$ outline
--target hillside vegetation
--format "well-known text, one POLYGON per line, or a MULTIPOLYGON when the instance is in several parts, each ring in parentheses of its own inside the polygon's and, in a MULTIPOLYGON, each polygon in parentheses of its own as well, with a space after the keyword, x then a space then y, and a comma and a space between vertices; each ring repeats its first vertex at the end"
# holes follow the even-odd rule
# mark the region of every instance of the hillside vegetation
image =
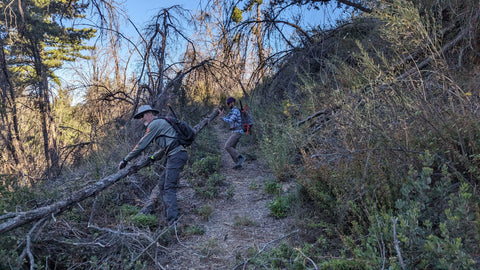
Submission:
MULTIPOLYGON (((298 234, 243 264, 253 269, 480 269, 480 6, 478 0, 449 1, 431 0, 416 1, 391 0, 377 2, 371 13, 363 13, 329 30, 313 29, 313 39, 289 53, 273 68, 275 72, 248 90, 236 91, 235 97, 244 101, 255 118, 254 134, 247 139, 249 158, 267 163, 274 177, 265 187, 275 194, 269 207, 272 217, 294 219, 298 234), (280 188, 294 185, 294 190, 280 188)), ((143 202, 156 182, 162 164, 157 164, 132 175, 108 189, 74 206, 59 216, 53 215, 0 236, 0 269, 34 268, 43 269, 160 269, 165 263, 164 246, 173 245, 179 236, 160 225, 156 216, 137 214, 143 202)), ((53 180, 19 184, 20 180, 9 174, 1 175, 0 210, 4 213, 20 212, 51 204, 64 196, 116 172, 116 165, 141 136, 140 124, 126 120, 131 109, 126 102, 117 107, 104 105, 106 100, 89 96, 91 102, 74 106, 60 102, 55 102, 55 110, 64 123, 73 123, 88 134, 92 141, 71 153, 61 175, 53 180)), ((208 127, 199 134, 194 147, 189 148, 189 163, 182 176, 203 200, 232 195, 234 191, 218 188, 222 183, 219 142, 214 129, 208 127)), ((170 100, 180 117, 194 125, 230 93, 208 91, 207 79, 200 77, 198 83, 192 78, 181 94, 170 100)), ((203 233, 196 223, 180 231, 180 237, 203 233)), ((213 209, 199 206, 197 216, 208 216, 213 209)), ((27 148, 39 151, 33 137, 27 148)), ((8 219, 7 213, 0 221, 8 219)))
POLYGON ((479 154, 480 148, 479 103, 479 23, 480 7, 477 1, 460 1, 447 5, 440 1, 421 1, 415 5, 408 1, 391 1, 370 15, 358 18, 331 31, 319 33, 316 45, 301 48, 285 61, 276 75, 257 87, 252 96, 261 126, 260 147, 278 179, 295 179, 298 184, 298 208, 294 213, 306 231, 304 253, 326 269, 474 269, 479 267, 479 154), (316 117, 302 122, 316 113, 316 117))

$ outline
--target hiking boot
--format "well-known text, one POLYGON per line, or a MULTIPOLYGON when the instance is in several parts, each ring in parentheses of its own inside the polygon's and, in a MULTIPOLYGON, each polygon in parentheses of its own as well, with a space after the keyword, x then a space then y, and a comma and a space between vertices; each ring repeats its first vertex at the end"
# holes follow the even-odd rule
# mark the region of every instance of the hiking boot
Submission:
POLYGON ((236 165, 237 166, 241 167, 243 163, 246 159, 244 155, 240 155, 240 157, 239 157, 237 162, 236 165))

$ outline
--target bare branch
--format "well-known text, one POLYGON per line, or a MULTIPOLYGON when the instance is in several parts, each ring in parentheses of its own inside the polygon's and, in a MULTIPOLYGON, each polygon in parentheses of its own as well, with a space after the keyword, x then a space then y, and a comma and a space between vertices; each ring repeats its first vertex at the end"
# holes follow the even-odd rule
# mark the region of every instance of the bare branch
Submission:
POLYGON ((394 218, 393 220, 392 218, 393 226, 393 233, 395 249, 396 249, 400 265, 404 270, 406 269, 406 267, 403 261, 402 254, 401 256, 401 251, 399 246, 399 242, 397 238, 396 227, 396 223, 397 225, 398 218, 394 218))
POLYGON ((319 111, 308 117, 307 118, 296 123, 294 124, 297 125, 301 125, 308 121, 312 120, 312 119, 321 115, 323 115, 330 114, 330 110, 329 109, 326 109, 319 111))

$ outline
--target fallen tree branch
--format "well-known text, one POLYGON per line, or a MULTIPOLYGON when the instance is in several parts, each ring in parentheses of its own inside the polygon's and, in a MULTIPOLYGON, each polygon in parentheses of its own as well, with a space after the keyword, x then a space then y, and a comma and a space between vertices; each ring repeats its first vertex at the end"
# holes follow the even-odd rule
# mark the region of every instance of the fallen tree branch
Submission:
MULTIPOLYGON (((160 160, 165 154, 163 150, 159 150, 153 154, 154 161, 150 157, 146 157, 138 162, 104 178, 71 194, 71 195, 63 199, 52 204, 28 211, 13 213, 7 213, 4 215, 0 216, 0 220, 6 219, 6 221, 0 224, 0 233, 4 233, 26 224, 45 217, 49 215, 53 215, 61 213, 71 207, 75 204, 97 194, 127 176, 135 173, 139 170, 150 165, 156 160, 160 160)), ((216 107, 212 113, 211 113, 193 128, 198 133, 218 115, 218 110, 216 107)))
POLYGON ((320 111, 314 113, 314 114, 309 116, 305 119, 297 122, 295 125, 301 125, 308 121, 312 120, 312 119, 321 115, 326 115, 330 114, 330 110, 329 109, 325 109, 320 111))

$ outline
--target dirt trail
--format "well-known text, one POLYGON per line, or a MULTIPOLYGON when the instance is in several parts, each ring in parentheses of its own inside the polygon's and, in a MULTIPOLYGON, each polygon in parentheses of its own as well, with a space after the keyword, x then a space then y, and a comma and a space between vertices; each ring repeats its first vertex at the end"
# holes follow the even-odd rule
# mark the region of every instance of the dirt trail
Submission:
MULTIPOLYGON (((165 269, 232 269, 236 266, 242 270, 242 263, 267 246, 266 250, 280 243, 282 239, 293 231, 291 218, 277 219, 270 216, 266 204, 272 200, 273 196, 265 193, 263 187, 266 180, 274 178, 266 165, 260 160, 251 160, 247 158, 241 170, 232 170, 233 162, 228 154, 223 149, 223 145, 229 135, 229 131, 225 130, 220 124, 212 123, 218 132, 219 142, 219 147, 222 151, 222 160, 223 164, 220 173, 225 175, 225 183, 234 185, 234 193, 233 198, 228 198, 223 191, 221 196, 212 200, 201 200, 192 188, 186 187, 179 190, 178 195, 181 218, 180 219, 181 225, 188 226, 196 223, 205 229, 205 233, 201 235, 188 235, 180 233, 178 239, 173 239, 173 244, 168 246, 168 263, 162 264, 165 269), (208 221, 202 219, 193 209, 209 204, 214 210, 208 221)), ((238 148, 242 152, 246 151, 241 139, 238 148)), ((180 185, 186 185, 186 180, 182 180, 180 185)))

